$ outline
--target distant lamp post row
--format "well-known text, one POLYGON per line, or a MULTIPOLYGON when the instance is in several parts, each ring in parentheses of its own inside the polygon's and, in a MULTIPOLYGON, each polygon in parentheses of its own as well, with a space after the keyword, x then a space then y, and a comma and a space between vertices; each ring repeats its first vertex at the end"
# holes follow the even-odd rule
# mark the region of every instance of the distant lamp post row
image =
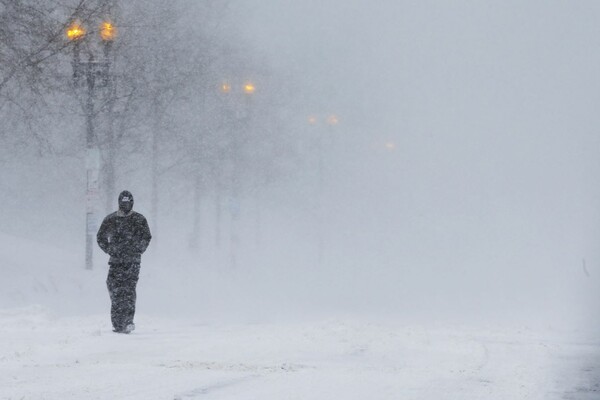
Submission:
MULTIPOLYGON (((67 29, 66 34, 68 39, 74 41, 83 39, 86 36, 87 32, 84 26, 78 21, 74 21, 67 29)), ((111 22, 107 21, 103 21, 99 28, 99 35, 103 41, 113 41, 116 37, 117 33, 117 29, 111 22)))
MULTIPOLYGON (((251 82, 246 81, 242 86, 242 90, 244 94, 250 95, 254 94, 256 90, 256 86, 251 82)), ((232 85, 228 82, 223 82, 221 85, 220 89, 222 93, 228 94, 232 92, 232 85)))
MULTIPOLYGON (((334 114, 332 114, 327 116, 324 120, 324 121, 327 125, 332 126, 338 125, 340 121, 338 116, 334 114)), ((320 122, 318 117, 314 115, 310 115, 307 119, 308 123, 311 125, 316 125, 320 122)))
POLYGON ((81 61, 80 55, 82 43, 86 40, 88 30, 78 21, 73 21, 66 30, 66 37, 73 45, 73 81, 76 88, 84 86, 87 90, 87 97, 85 105, 86 125, 86 174, 87 178, 86 201, 86 255, 85 265, 90 271, 93 267, 93 244, 96 227, 95 209, 98 195, 98 181, 100 165, 99 151, 96 145, 94 129, 95 89, 99 87, 106 87, 111 84, 110 75, 110 54, 113 42, 117 35, 117 28, 109 21, 104 21, 99 25, 98 33, 103 45, 104 60, 96 62, 92 49, 88 46, 88 61, 81 61), (82 77, 86 77, 82 83, 82 77))

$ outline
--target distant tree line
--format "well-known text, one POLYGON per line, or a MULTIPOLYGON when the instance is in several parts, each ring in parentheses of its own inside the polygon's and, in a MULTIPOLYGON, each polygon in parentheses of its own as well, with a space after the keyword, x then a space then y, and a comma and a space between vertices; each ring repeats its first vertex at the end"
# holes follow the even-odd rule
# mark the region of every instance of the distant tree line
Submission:
MULTIPOLYGON (((94 114, 96 142, 101 154, 101 194, 106 210, 113 209, 117 188, 124 175, 135 172, 148 177, 152 192, 152 221, 156 223, 165 187, 184 187, 188 189, 199 214, 201 202, 212 199, 219 210, 226 201, 237 201, 244 196, 252 196, 287 174, 294 151, 294 142, 285 134, 286 85, 227 22, 230 10, 226 1, 208 0, 200 2, 178 1, 167 3, 157 0, 0 0, 0 117, 3 122, 0 128, 0 162, 22 161, 30 157, 46 157, 83 159, 85 93, 73 85, 71 61, 74 44, 66 39, 65 32, 75 20, 88 28, 87 36, 82 46, 82 58, 98 52, 98 25, 108 17, 118 30, 111 54, 111 84, 97 92, 94 114)), ((199 222, 195 216, 193 231, 199 222)))

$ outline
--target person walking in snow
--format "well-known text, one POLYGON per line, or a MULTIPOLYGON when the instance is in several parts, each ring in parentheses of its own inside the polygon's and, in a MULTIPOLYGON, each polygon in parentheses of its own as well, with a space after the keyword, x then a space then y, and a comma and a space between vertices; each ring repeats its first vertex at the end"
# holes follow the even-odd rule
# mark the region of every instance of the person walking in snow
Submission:
POLYGON ((97 242, 100 248, 110 256, 107 285, 111 301, 111 319, 114 333, 129 333, 135 329, 134 319, 136 300, 136 289, 140 270, 141 256, 147 248, 152 236, 146 219, 143 215, 132 210, 134 202, 132 194, 125 190, 118 195, 118 210, 105 217, 97 234, 97 242))

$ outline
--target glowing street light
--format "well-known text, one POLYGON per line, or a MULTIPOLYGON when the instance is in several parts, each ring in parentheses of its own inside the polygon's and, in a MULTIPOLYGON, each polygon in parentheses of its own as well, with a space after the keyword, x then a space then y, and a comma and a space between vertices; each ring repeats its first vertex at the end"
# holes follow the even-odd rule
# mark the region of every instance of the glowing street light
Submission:
POLYGON ((385 142, 385 147, 390 151, 392 151, 396 149, 396 144, 393 142, 387 142, 386 144, 385 142))
MULTIPOLYGON (((256 90, 256 86, 251 82, 245 82, 241 87, 241 89, 245 94, 250 95, 254 94, 256 90)), ((219 90, 223 93, 228 94, 232 92, 233 91, 233 87, 228 81, 224 81, 220 86, 219 90)), ((236 94, 237 92, 237 84, 236 86, 236 94)))
POLYGON ((254 93, 256 89, 255 85, 254 84, 250 82, 246 82, 243 87, 243 89, 244 93, 249 95, 254 93))
POLYGON ((339 122, 339 118, 335 115, 331 115, 327 117, 326 122, 328 125, 333 126, 338 124, 339 122))
POLYGON ((84 38, 86 34, 86 30, 85 29, 78 21, 75 21, 67 28, 66 33, 67 38, 71 41, 77 41, 84 38))
POLYGON ((226 93, 230 93, 232 88, 230 84, 226 82, 223 82, 220 88, 221 92, 226 93))
POLYGON ((112 23, 108 21, 105 21, 101 24, 100 29, 100 35, 102 40, 106 42, 108 42, 113 41, 116 37, 117 33, 117 29, 116 28, 112 23))
POLYGON ((312 116, 309 116, 307 120, 310 125, 316 125, 317 123, 317 117, 313 116, 315 115, 310 115, 312 116))

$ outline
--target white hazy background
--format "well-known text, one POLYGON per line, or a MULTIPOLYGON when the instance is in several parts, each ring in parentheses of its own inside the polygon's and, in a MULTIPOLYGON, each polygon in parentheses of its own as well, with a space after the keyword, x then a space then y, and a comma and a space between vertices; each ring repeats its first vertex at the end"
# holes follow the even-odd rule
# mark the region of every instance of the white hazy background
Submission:
MULTIPOLYGON (((254 197, 241 201, 240 248, 236 269, 229 266, 227 208, 223 218, 223 248, 217 252, 213 236, 214 206, 203 202, 201 247, 192 251, 189 246, 192 186, 161 180, 159 221, 150 221, 157 238, 143 258, 137 312, 191 315, 201 318, 259 320, 292 318, 297 316, 362 314, 432 322, 528 324, 565 329, 591 330, 599 325, 600 253, 599 137, 600 3, 552 1, 288 1, 230 1, 228 26, 240 33, 257 56, 269 63, 291 92, 282 133, 304 145, 303 138, 325 134, 321 223, 318 216, 317 152, 308 145, 294 173, 260 193, 260 233, 257 240, 254 197), (340 123, 330 128, 322 120, 331 113, 337 115, 340 123), (321 262, 317 254, 320 234, 325 245, 321 262), (310 126, 307 115, 317 115, 320 123, 310 126)), ((64 160, 45 156, 14 159, 4 153, 0 173, 0 206, 2 307, 40 303, 60 313, 109 312, 104 284, 107 258, 95 247, 95 272, 84 272, 85 188, 83 154, 64 160)), ((117 188, 133 191, 136 210, 150 218, 150 181, 147 169, 119 167, 117 188)), ((84 131, 84 119, 75 115, 71 122, 84 131)), ((189 22, 195 21, 192 1, 189 22)))

